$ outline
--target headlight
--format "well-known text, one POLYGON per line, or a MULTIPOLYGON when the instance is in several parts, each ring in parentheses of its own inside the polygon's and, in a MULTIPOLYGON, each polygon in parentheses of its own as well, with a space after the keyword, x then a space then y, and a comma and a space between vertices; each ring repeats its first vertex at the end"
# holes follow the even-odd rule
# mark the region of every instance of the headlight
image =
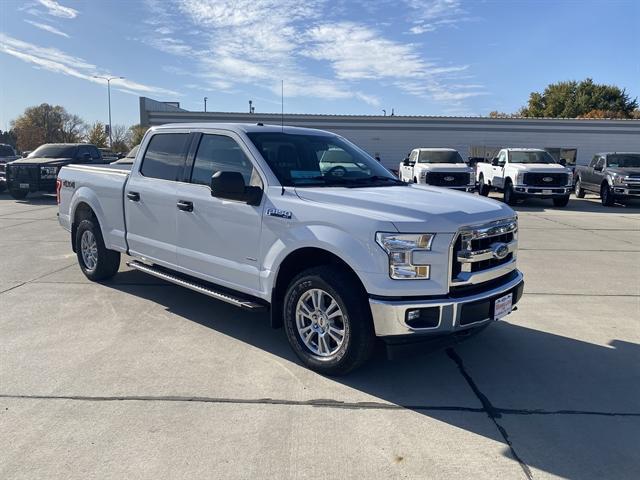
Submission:
POLYGON ((613 178, 613 183, 618 184, 624 184, 626 179, 626 177, 621 175, 614 175, 613 178))
POLYGON ((524 173, 522 172, 517 172, 514 180, 516 185, 522 185, 523 183, 523 179, 524 173))
POLYGON ((389 258, 389 274, 392 279, 429 279, 430 275, 430 266, 428 263, 428 256, 427 252, 430 251, 432 242, 435 235, 430 233, 416 234, 388 233, 378 232, 376 235, 376 241, 385 251, 389 258))
POLYGON ((54 177, 57 175, 58 167, 52 166, 42 166, 41 165, 40 170, 41 177, 54 177))
POLYGON ((469 171, 469 184, 475 184, 475 174, 472 170, 470 173, 469 171))

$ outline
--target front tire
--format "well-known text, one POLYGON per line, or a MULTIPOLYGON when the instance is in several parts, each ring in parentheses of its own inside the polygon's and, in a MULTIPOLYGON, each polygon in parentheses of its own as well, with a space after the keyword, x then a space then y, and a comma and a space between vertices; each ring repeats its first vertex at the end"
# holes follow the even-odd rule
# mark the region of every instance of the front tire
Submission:
POLYGON ((85 219, 80 222, 76 231, 76 252, 79 264, 82 271, 87 278, 92 281, 100 281, 108 279, 112 277, 117 273, 120 263, 120 253, 106 248, 104 242, 98 223, 95 219, 85 219))
POLYGON ((609 185, 605 182, 601 187, 601 201, 603 206, 613 206, 615 202, 615 198, 611 192, 609 185))
POLYGON ((553 198, 553 203, 555 207, 564 207, 568 204, 570 197, 569 195, 565 196, 556 198, 553 198))
POLYGON ((12 198, 16 199, 17 200, 23 200, 27 197, 28 193, 28 191, 24 190, 19 190, 11 189, 9 192, 12 198))
POLYGON ((286 293, 284 303, 284 326, 289 343, 296 354, 308 368, 325 375, 343 375, 363 364, 370 356, 376 342, 370 310, 361 286, 345 269, 334 266, 320 266, 303 271, 291 281, 286 293))
POLYGON ((516 205, 517 201, 516 195, 513 190, 513 186, 511 182, 507 182, 507 183, 504 188, 503 197, 504 203, 505 203, 511 206, 516 205))
POLYGON ((483 174, 480 174, 478 188, 479 195, 487 197, 489 195, 490 189, 489 185, 485 184, 483 174))
POLYGON ((576 181, 574 189, 574 193, 577 198, 584 198, 585 196, 585 191, 581 186, 581 181, 579 176, 576 180, 576 181))

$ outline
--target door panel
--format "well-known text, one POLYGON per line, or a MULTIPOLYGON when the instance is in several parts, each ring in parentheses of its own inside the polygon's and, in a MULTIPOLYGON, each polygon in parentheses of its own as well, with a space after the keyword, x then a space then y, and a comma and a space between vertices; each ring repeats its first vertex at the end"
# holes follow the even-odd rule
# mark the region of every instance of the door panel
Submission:
POLYGON ((260 280, 259 250, 262 216, 262 206, 253 206, 241 202, 212 197, 209 185, 211 177, 216 171, 233 171, 241 173, 247 185, 263 185, 262 181, 247 154, 234 138, 226 135, 204 134, 201 139, 196 153, 189 183, 180 183, 177 188, 178 201, 193 203, 193 211, 178 210, 177 219, 178 242, 177 255, 180 269, 184 272, 215 283, 250 293, 260 291, 260 280))

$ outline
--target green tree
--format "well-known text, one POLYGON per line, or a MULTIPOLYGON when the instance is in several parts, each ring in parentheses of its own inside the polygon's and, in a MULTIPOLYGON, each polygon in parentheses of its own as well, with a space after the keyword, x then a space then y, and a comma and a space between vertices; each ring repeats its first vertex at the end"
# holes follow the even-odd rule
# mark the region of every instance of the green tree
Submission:
POLYGON ((108 136, 105 129, 105 125, 101 122, 98 121, 89 127, 86 138, 87 143, 92 144, 100 148, 105 148, 108 144, 108 136))
POLYGON ((130 137, 130 146, 131 148, 136 145, 140 144, 148 128, 138 124, 130 127, 131 136, 130 137))
POLYGON ((548 85, 542 93, 536 92, 531 92, 527 106, 523 107, 519 113, 526 117, 597 118, 601 118, 602 112, 606 112, 614 118, 630 118, 634 110, 638 108, 637 99, 631 99, 624 89, 612 85, 596 84, 590 77, 582 81, 565 81, 548 85))

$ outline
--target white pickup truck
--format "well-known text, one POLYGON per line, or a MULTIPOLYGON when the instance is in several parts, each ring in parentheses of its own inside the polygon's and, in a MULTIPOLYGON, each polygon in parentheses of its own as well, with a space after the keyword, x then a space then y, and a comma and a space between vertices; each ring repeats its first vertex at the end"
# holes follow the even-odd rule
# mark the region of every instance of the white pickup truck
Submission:
POLYGON ((412 150, 410 154, 399 166, 399 177, 402 181, 450 188, 463 191, 471 192, 475 190, 475 178, 474 169, 468 166, 456 150, 447 148, 417 148, 412 150))
POLYGON ((179 124, 154 127, 145 135, 130 171, 111 167, 76 165, 62 167, 57 180, 60 224, 71 233, 71 244, 83 272, 92 281, 104 281, 118 272, 121 254, 129 255, 129 267, 252 311, 269 309, 273 327, 284 326, 290 345, 305 365, 324 374, 343 374, 363 363, 371 353, 377 336, 391 344, 469 334, 508 314, 523 293, 523 275, 516 269, 517 217, 510 207, 492 200, 429 186, 404 184, 359 148, 338 135, 317 130, 264 125, 212 124, 179 124), (321 162, 329 151, 332 162, 337 157, 345 168, 336 173, 321 162))
POLYGON ((481 195, 487 196, 492 189, 503 192, 504 202, 513 206, 518 200, 526 197, 551 198, 555 207, 563 207, 568 204, 572 188, 572 172, 561 164, 557 163, 549 153, 544 150, 528 148, 505 148, 500 150, 498 154, 491 163, 483 162, 477 163, 476 170, 478 188, 481 195))

